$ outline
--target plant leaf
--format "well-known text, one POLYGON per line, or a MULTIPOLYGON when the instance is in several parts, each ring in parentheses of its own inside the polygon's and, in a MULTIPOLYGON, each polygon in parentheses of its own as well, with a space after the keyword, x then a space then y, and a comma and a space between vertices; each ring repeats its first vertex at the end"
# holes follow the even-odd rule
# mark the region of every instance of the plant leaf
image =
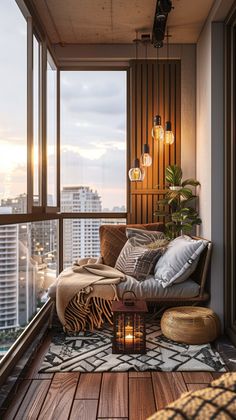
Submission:
POLYGON ((182 182, 182 186, 185 187, 186 185, 195 186, 193 187, 198 186, 200 185, 199 181, 192 179, 194 178, 191 178, 187 179, 182 182))
POLYGON ((171 184, 176 186, 181 185, 182 175, 182 170, 179 166, 175 165, 168 165, 165 170, 165 178, 167 182, 171 184))

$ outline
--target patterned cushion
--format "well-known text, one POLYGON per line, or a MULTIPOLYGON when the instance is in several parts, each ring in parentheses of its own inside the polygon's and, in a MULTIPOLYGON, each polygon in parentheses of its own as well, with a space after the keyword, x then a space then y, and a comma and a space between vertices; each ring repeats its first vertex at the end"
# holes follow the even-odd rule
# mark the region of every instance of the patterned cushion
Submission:
POLYGON ((104 264, 114 267, 117 259, 123 247, 127 240, 126 233, 126 229, 129 227, 141 228, 146 230, 159 231, 164 231, 164 223, 152 223, 150 224, 146 224, 140 225, 142 224, 132 225, 102 225, 99 230, 100 234, 100 239, 101 255, 103 259, 104 264))
POLYGON ((132 238, 127 241, 122 250, 116 262, 115 268, 116 268, 125 274, 135 277, 139 281, 145 280, 148 275, 153 272, 153 269, 158 259, 162 255, 164 248, 158 244, 157 249, 152 249, 144 245, 140 246, 136 244, 135 238, 132 238))
POLYGON ((226 373, 219 379, 213 382, 206 388, 185 394, 180 398, 155 414, 147 420, 161 420, 204 419, 214 419, 223 420, 236 418, 236 373, 226 373))
POLYGON ((165 236, 163 232, 159 231, 148 231, 143 229, 131 228, 127 228, 126 231, 126 235, 128 239, 133 238, 135 238, 135 241, 137 245, 141 245, 156 241, 162 239, 160 240, 165 239, 165 236))

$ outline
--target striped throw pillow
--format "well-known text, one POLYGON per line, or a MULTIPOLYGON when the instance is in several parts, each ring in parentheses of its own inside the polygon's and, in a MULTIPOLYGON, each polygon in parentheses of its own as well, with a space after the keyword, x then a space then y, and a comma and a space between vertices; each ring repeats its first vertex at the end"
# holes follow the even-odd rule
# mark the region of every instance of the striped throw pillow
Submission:
POLYGON ((135 228, 127 228, 126 231, 126 235, 128 239, 134 238, 136 245, 143 245, 152 242, 154 242, 160 239, 165 239, 165 236, 163 232, 157 231, 148 231, 143 229, 135 228))
POLYGON ((156 263, 163 253, 165 248, 158 245, 156 249, 150 248, 144 245, 138 247, 135 242, 135 238, 130 238, 126 243, 121 251, 119 256, 116 262, 115 268, 116 268, 125 274, 134 277, 138 280, 141 281, 145 280, 147 276, 153 272, 156 263))

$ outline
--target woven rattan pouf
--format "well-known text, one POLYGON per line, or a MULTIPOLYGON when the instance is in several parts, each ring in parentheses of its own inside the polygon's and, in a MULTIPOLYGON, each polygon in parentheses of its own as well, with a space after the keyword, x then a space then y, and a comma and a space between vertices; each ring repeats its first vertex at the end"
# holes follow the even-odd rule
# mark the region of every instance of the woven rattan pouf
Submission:
POLYGON ((186 306, 167 309, 164 313, 161 320, 161 329, 163 334, 170 339, 177 342, 189 344, 204 344, 215 340, 220 333, 220 322, 216 314, 209 308, 186 306))

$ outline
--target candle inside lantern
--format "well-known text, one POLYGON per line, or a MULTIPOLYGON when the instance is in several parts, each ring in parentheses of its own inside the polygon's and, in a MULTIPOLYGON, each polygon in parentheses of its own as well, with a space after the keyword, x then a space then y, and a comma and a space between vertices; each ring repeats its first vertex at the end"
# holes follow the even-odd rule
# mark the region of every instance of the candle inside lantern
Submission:
POLYGON ((129 341, 133 341, 134 337, 135 338, 133 334, 133 327, 128 324, 125 328, 125 340, 129 341))

